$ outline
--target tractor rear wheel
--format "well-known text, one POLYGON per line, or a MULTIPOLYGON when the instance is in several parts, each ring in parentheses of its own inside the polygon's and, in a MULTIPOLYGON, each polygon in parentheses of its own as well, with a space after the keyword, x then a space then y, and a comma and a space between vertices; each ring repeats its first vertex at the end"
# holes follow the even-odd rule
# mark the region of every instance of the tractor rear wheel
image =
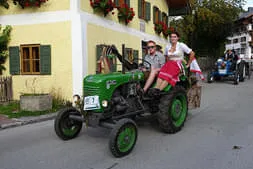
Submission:
POLYGON ((158 116, 159 127, 166 133, 175 133, 181 130, 181 129, 184 125, 185 121, 187 117, 188 109, 187 95, 185 90, 183 87, 179 86, 175 86, 169 94, 164 96, 160 99, 159 111, 158 116))
POLYGON ((137 126, 134 121, 130 119, 125 118, 118 121, 115 126, 112 130, 110 135, 109 146, 110 149, 112 153, 115 157, 122 157, 129 154, 133 149, 135 145, 137 140, 138 134, 137 126))
POLYGON ((242 82, 244 81, 246 73, 246 67, 244 61, 241 61, 239 65, 238 64, 239 70, 239 81, 242 82))

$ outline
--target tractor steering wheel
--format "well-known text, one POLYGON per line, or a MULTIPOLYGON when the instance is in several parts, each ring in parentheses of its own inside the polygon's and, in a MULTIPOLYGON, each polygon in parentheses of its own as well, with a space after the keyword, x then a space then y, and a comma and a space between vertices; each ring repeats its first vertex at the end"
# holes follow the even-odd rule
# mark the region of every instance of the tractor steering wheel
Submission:
POLYGON ((143 59, 141 59, 142 60, 142 63, 141 63, 138 65, 138 69, 141 70, 145 69, 146 71, 151 71, 151 63, 148 62, 149 62, 143 59), (145 64, 149 66, 145 66, 145 64), (146 63, 144 64, 144 63, 146 63))

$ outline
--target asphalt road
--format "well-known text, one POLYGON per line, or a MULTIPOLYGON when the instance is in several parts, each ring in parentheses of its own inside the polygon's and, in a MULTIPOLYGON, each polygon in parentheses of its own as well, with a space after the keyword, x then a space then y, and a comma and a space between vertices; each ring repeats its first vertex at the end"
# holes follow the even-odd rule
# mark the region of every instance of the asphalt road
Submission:
POLYGON ((124 158, 117 159, 112 156, 108 148, 108 136, 111 131, 100 128, 95 129, 91 128, 83 130, 78 138, 68 141, 62 141, 55 135, 53 127, 53 120, 0 131, 0 169, 249 169, 253 169, 253 80, 247 80, 236 86, 229 82, 222 82, 210 84, 203 83, 201 108, 190 111, 189 117, 182 131, 173 135, 168 135, 161 132, 156 128, 147 124, 141 124, 139 127, 139 135, 137 143, 132 153, 124 158))

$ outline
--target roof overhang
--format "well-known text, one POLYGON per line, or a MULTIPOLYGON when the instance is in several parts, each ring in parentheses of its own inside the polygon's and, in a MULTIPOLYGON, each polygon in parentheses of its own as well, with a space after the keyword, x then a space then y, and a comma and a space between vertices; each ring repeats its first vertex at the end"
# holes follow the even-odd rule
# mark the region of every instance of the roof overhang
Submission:
POLYGON ((175 16, 186 15, 191 13, 191 9, 190 0, 167 0, 167 2, 169 9, 169 16, 175 16))

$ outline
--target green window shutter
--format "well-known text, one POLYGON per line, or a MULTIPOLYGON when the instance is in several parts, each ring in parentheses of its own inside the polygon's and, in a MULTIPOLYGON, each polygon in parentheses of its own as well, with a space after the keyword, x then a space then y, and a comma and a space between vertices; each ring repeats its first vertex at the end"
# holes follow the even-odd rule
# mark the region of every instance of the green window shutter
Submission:
POLYGON ((148 21, 150 20, 151 16, 151 4, 148 2, 146 2, 145 5, 145 10, 146 8, 145 15, 145 20, 148 21))
POLYGON ((139 54, 138 50, 133 50, 134 61, 138 63, 139 54))
POLYGON ((157 7, 153 6, 153 22, 155 25, 155 14, 156 8, 157 7))
POLYGON ((138 0, 138 14, 139 18, 142 18, 142 9, 143 11, 142 6, 142 0, 138 0))
POLYGON ((20 62, 19 47, 17 46, 12 46, 14 47, 9 47, 9 51, 10 65, 9 63, 10 73, 11 75, 15 75, 20 74, 20 62))
POLYGON ((164 12, 162 12, 162 21, 166 23, 166 13, 164 12))
POLYGON ((162 21, 162 15, 160 10, 158 8, 158 13, 159 15, 158 20, 161 21, 162 21))
POLYGON ((119 6, 119 0, 114 0, 115 5, 118 6, 119 6))
POLYGON ((166 22, 167 26, 169 26, 168 19, 169 19, 167 15, 166 16, 166 22))
POLYGON ((51 46, 49 45, 41 45, 40 48, 40 73, 44 75, 50 75, 51 73, 51 46))
POLYGON ((130 0, 125 0, 125 2, 130 8, 130 0))

